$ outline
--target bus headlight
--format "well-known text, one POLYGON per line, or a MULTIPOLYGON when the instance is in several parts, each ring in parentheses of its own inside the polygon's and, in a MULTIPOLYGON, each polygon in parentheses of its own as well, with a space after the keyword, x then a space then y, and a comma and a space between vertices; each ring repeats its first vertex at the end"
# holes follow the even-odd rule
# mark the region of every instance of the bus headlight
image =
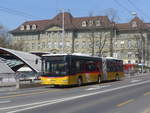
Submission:
POLYGON ((61 80, 64 82, 68 82, 68 80, 61 80))

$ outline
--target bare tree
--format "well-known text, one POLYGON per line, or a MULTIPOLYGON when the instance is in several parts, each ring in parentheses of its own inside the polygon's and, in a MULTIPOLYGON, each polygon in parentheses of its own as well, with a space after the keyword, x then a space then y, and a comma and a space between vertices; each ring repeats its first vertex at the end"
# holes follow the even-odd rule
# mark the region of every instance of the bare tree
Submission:
POLYGON ((110 9, 106 9, 104 12, 104 15, 108 16, 111 22, 117 22, 119 19, 118 15, 117 10, 116 10, 112 8, 108 8, 110 9))
POLYGON ((95 40, 94 29, 91 29, 89 36, 90 42, 89 47, 90 45, 91 51, 93 57, 95 53, 95 40))
POLYGON ((22 41, 18 41, 18 42, 13 44, 12 42, 12 38, 9 33, 8 29, 7 29, 2 25, 0 25, 0 47, 8 48, 17 50, 21 50, 22 52, 24 45, 25 47, 25 43, 22 41))
POLYGON ((143 42, 139 39, 141 39, 139 35, 135 35, 135 40, 136 44, 135 42, 136 46, 136 49, 135 47, 136 51, 135 54, 138 59, 138 62, 141 62, 142 56, 142 52, 141 54, 142 49, 141 42, 143 42))
POLYGON ((0 37, 0 47, 6 47, 6 43, 7 45, 5 38, 1 36, 0 37))
MULTIPOLYGON (((102 51, 104 47, 106 39, 106 37, 103 37, 102 33, 103 29, 96 30, 93 26, 92 28, 92 24, 94 24, 94 22, 90 21, 93 23, 87 23, 91 25, 89 29, 89 38, 90 42, 89 46, 91 50, 92 56, 95 55, 96 50, 95 49, 97 45, 98 47, 98 52, 97 52, 99 57, 100 56, 101 56, 102 51)), ((93 13, 91 11, 89 14, 89 17, 93 17, 93 13)))
POLYGON ((15 43, 11 44, 13 43, 9 44, 8 48, 16 50, 23 51, 25 46, 28 46, 26 45, 25 45, 24 41, 17 41, 17 43, 15 43))
POLYGON ((97 41, 98 45, 98 49, 99 47, 98 52, 98 56, 102 56, 102 51, 106 43, 107 38, 106 34, 103 38, 102 33, 100 33, 98 39, 98 43, 97 41))
POLYGON ((8 30, 2 25, 0 25, 0 47, 7 47, 9 44, 9 39, 8 30))
POLYGON ((111 28, 110 41, 110 56, 113 57, 114 50, 113 46, 114 38, 116 34, 116 25, 115 24, 119 19, 118 15, 116 10, 112 8, 108 8, 110 9, 107 9, 104 11, 105 15, 109 17, 110 20, 112 25, 111 28))

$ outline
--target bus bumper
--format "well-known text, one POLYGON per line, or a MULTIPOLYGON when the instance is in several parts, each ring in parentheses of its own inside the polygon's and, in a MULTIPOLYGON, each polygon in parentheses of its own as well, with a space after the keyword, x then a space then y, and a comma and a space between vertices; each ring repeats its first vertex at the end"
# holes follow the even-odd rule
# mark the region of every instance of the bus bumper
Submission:
POLYGON ((69 78, 67 77, 42 77, 40 78, 41 80, 41 84, 46 85, 69 85, 69 78))

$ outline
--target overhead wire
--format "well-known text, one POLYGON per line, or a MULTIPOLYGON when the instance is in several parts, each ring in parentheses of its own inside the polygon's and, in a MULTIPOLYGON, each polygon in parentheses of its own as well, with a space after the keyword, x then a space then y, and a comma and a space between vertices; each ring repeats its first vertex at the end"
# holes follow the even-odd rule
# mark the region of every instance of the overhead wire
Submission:
POLYGON ((141 12, 144 17, 150 20, 150 18, 143 10, 138 7, 130 0, 127 1, 139 12, 141 12))
POLYGON ((33 19, 38 18, 39 19, 43 19, 43 18, 35 16, 32 15, 18 10, 11 9, 6 7, 0 6, 0 10, 1 12, 5 12, 10 14, 19 16, 29 19, 33 19))
POLYGON ((119 0, 113 0, 118 6, 124 9, 127 13, 131 13, 132 11, 127 8, 119 2, 117 1, 119 0))

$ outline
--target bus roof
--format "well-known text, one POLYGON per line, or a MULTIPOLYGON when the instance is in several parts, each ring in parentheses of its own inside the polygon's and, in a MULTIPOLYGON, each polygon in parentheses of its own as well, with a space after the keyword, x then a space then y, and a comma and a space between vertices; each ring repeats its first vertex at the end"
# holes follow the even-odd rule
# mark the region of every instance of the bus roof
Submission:
POLYGON ((41 56, 64 56, 69 54, 64 54, 66 53, 62 54, 45 54, 41 56))
POLYGON ((99 58, 111 60, 111 59, 114 60, 120 60, 122 59, 118 59, 113 57, 102 57, 96 56, 92 56, 88 54, 76 53, 69 54, 65 53, 61 53, 63 54, 45 54, 41 56, 45 57, 56 56, 67 56, 68 55, 75 56, 88 57, 99 58))
POLYGON ((122 59, 118 59, 114 57, 105 57, 105 59, 109 59, 116 60, 120 60, 122 59))
POLYGON ((68 55, 77 56, 90 57, 101 58, 98 56, 92 56, 88 54, 76 53, 68 54, 64 53, 62 54, 46 54, 42 55, 43 57, 54 56, 67 56, 68 55))

